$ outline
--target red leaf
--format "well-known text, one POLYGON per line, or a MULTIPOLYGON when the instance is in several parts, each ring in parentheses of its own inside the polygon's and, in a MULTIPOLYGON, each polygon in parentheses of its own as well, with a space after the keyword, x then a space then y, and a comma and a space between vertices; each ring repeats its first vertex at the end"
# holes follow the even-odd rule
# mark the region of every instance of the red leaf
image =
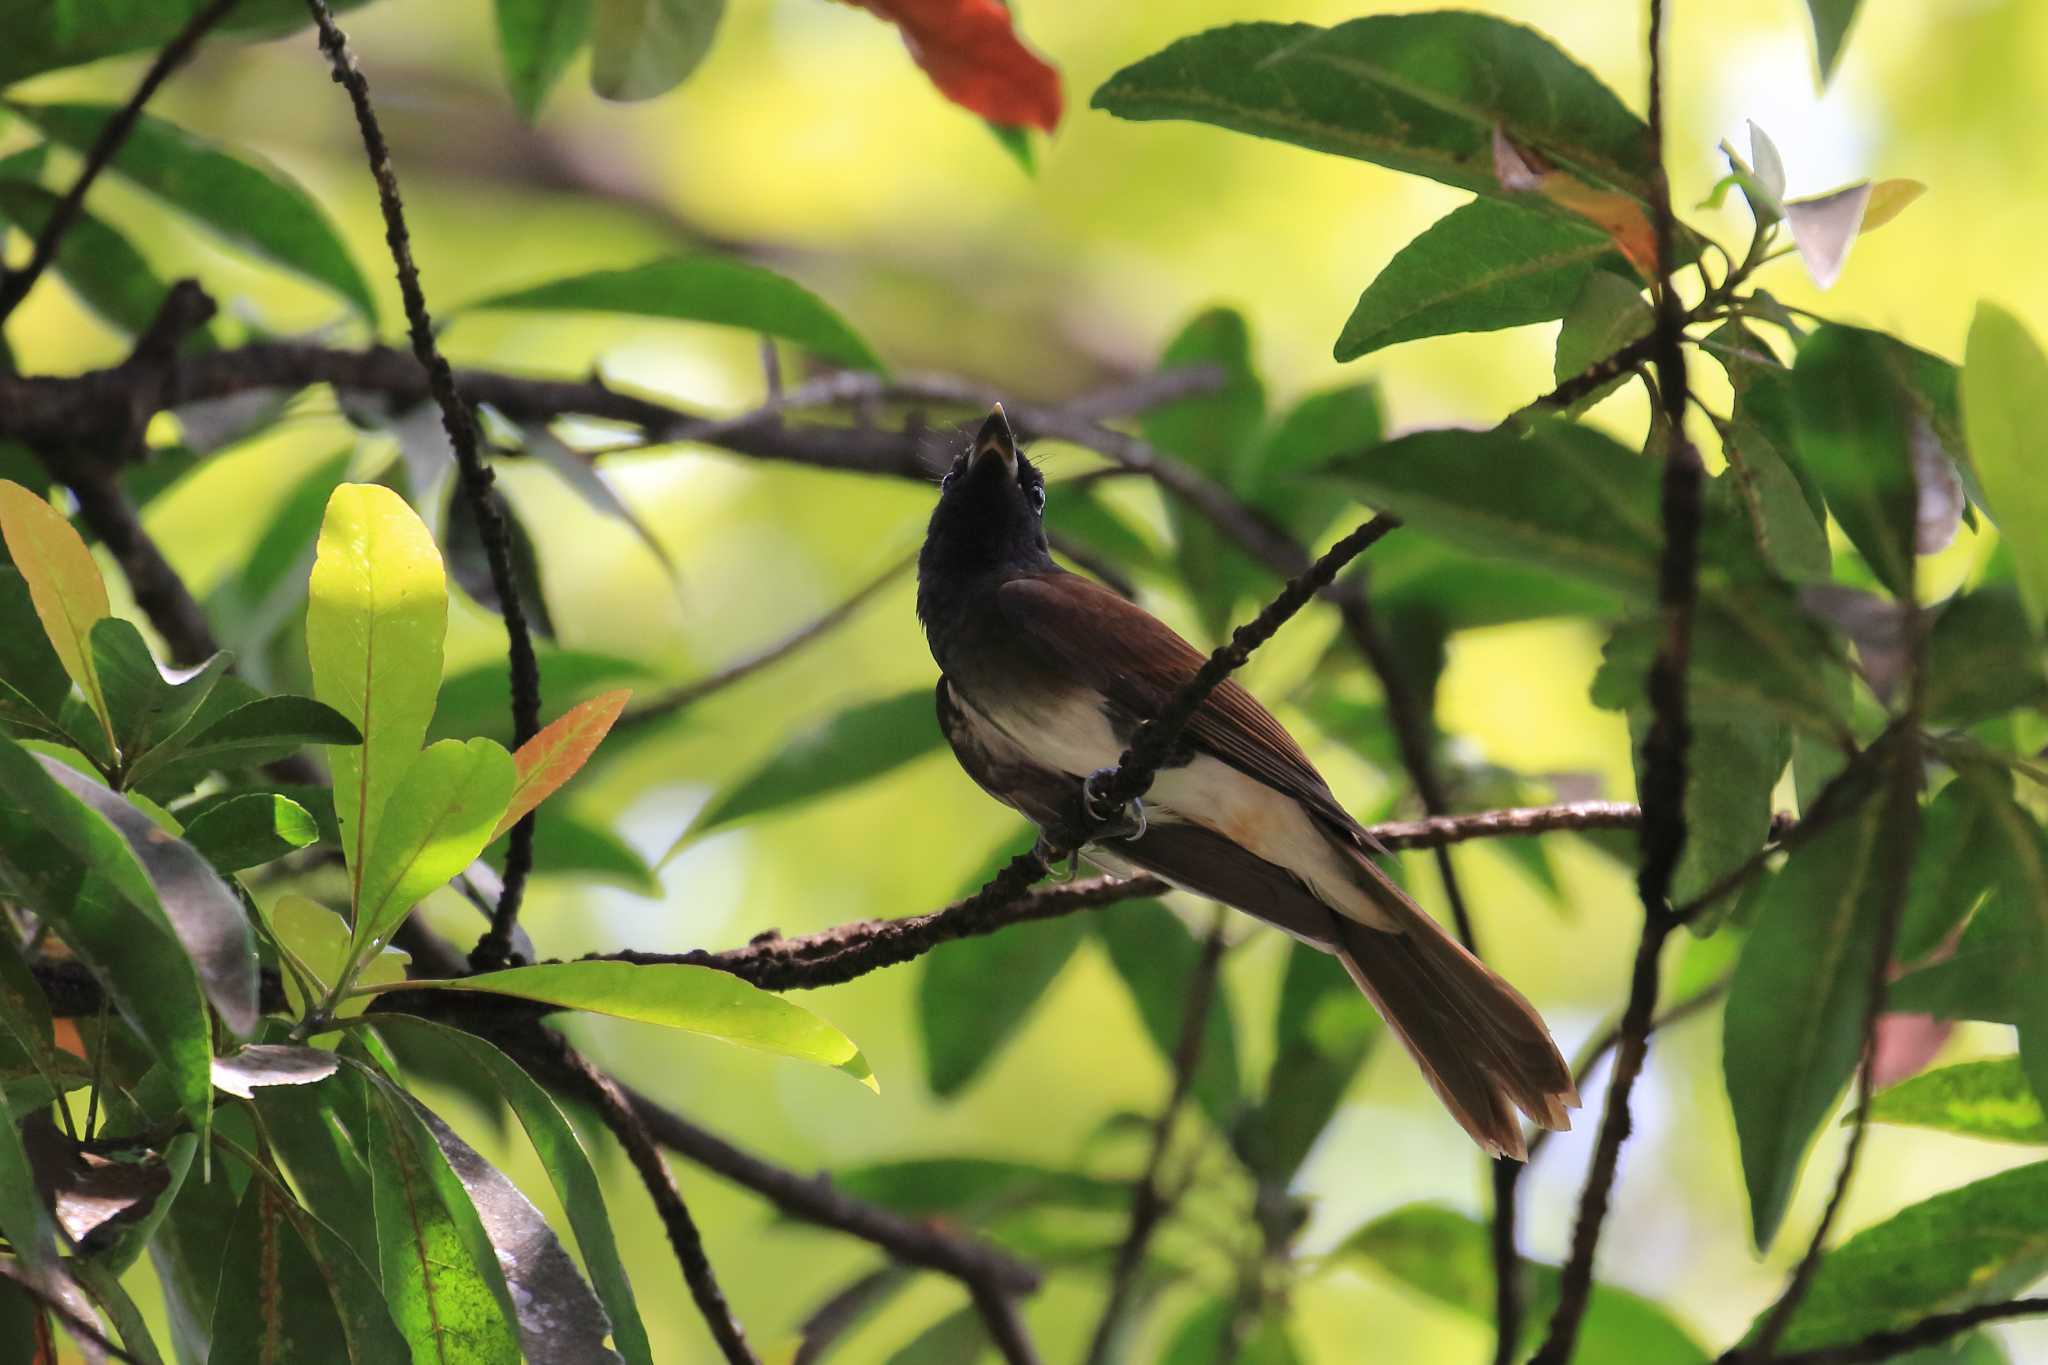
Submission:
POLYGON ((1010 14, 1000 0, 848 0, 897 25, 911 54, 944 96, 996 124, 1037 127, 1049 133, 1056 128, 1063 108, 1057 71, 1022 44, 1012 26, 1010 14))

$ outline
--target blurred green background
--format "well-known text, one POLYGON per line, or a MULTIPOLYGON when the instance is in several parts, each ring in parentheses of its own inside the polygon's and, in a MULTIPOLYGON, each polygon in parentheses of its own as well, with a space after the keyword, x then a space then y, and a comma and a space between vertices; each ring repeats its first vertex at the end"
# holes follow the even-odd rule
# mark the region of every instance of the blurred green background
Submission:
MULTIPOLYGON (((1027 178, 972 117, 942 102, 885 24, 829 0, 734 0, 707 64, 676 94, 638 106, 604 105, 572 73, 530 130, 505 98, 486 0, 381 0, 346 16, 393 144, 426 287, 438 314, 486 293, 714 241, 733 242, 819 291, 900 370, 945 369, 1030 397, 1062 397, 1144 368, 1186 316, 1216 302, 1245 312, 1275 405, 1339 378, 1377 378, 1396 426, 1490 423, 1549 386, 1553 326, 1408 344, 1338 368, 1329 347, 1357 295, 1395 250, 1464 196, 1374 167, 1189 125, 1121 123, 1085 107, 1100 80, 1183 33, 1241 18, 1341 21, 1378 5, 1220 1, 1125 6, 1025 0, 1020 28, 1062 71, 1069 113, 1027 178)), ((1760 281, 1783 298, 1955 357, 1979 297, 2048 320, 2040 210, 2048 200, 2048 4, 1866 0, 1831 90, 1818 95, 1804 6, 1795 0, 1674 3, 1668 153, 1678 204, 1697 204, 1725 167, 1713 147, 1756 118, 1782 148, 1794 195, 1869 176, 1924 179, 1928 197, 1856 248, 1840 285, 1819 296, 1788 259, 1760 281)), ((1112 1112, 1156 1109, 1168 1079, 1108 961, 1090 940, 1000 1057, 954 1102, 927 1094, 914 1020, 915 965, 805 999, 860 1042, 882 1082, 879 1098, 834 1074, 626 1025, 578 1029, 600 1060, 718 1131, 800 1171, 930 1153, 1068 1161, 1112 1112)), ((660 682, 703 675, 795 629, 915 546, 930 506, 928 490, 676 447, 611 463, 618 486, 664 542, 677 574, 524 461, 501 464, 504 484, 538 539, 561 644, 638 658, 660 682)), ((1018 828, 940 753, 838 799, 705 838, 665 866, 658 897, 543 877, 524 919, 543 953, 732 946, 770 926, 788 933, 928 909, 955 896, 1018 828)), ((1727 1341, 1774 1294, 1824 1195, 1838 1140, 1825 1136, 1771 1261, 1752 1254, 1712 1014, 1657 1039, 1601 1262, 1604 1278, 1667 1303, 1708 1342, 1727 1341)), ((902 581, 843 630, 685 717, 570 790, 573 804, 657 858, 705 798, 818 716, 934 678, 902 581)), ((277 43, 210 46, 152 107, 172 120, 273 159, 316 192, 397 318, 373 197, 345 104, 305 33, 277 43)), ((1558 841, 1559 898, 1494 850, 1468 846, 1457 857, 1489 957, 1546 1012, 1568 1054, 1620 1002, 1640 914, 1627 871, 1579 843, 1558 841)), ((1440 720, 1473 755, 1528 773, 1591 773, 1605 796, 1632 795, 1625 724, 1585 700, 1599 641, 1589 626, 1541 624, 1465 633, 1452 641, 1440 720)), ((1486 1169, 1396 1049, 1379 1049, 1302 1175, 1314 1253, 1375 1213, 1424 1197, 1483 1211, 1486 1169)), ((683 325, 512 314, 459 319, 443 338, 455 362, 609 379, 720 412, 757 403, 765 383, 751 338, 683 325)), ((772 1359, 813 1305, 877 1262, 867 1246, 786 1223, 752 1196, 680 1162, 677 1171, 741 1321, 772 1359)), ((284 490, 356 435, 325 400, 211 463, 150 508, 149 525, 200 594, 238 568, 284 490)), ((1491 1335, 1388 1282, 1335 1262, 1296 1292, 1301 1340, 1314 1360, 1479 1361, 1491 1335)), ((227 254, 120 183, 102 183, 93 199, 167 278, 196 273, 228 307, 284 333, 331 324, 329 299, 227 254)), ((1930 1193, 2023 1160, 2023 1152, 1877 1126, 1841 1227, 1849 1231, 1930 1193)), ((662 1360, 714 1358, 643 1193, 608 1146, 610 1200, 662 1360)), ((1334 628, 1310 615, 1255 661, 1246 679, 1293 724, 1340 794, 1369 815, 1399 787, 1283 704, 1334 628)), ((1644 80, 1639 3, 1484 5, 1539 26, 1638 107, 1644 80)), ((9 330, 24 369, 65 373, 117 361, 126 347, 56 288, 38 290, 9 330)), ((1596 1084, 1582 1119, 1523 1181, 1525 1251, 1561 1256, 1601 1094, 1596 1084)), ((1226 966, 1251 1074, 1261 1073, 1283 941, 1243 919, 1226 966)), ((964 1296, 927 1276, 833 1358, 880 1361, 964 1296)), ((1095 1293, 1073 1277, 1053 1280, 1028 1311, 1048 1360, 1071 1359, 1094 1321, 1095 1293)), ((23 98, 125 98, 143 63, 121 59, 21 85, 23 98)), ((533 1158, 450 1095, 442 1103, 547 1207, 533 1158)), ((450 670, 501 654, 496 618, 457 607, 450 670)), ((1734 244, 1749 225, 1734 199, 1688 219, 1734 244)), ((2002 1329, 2015 1361, 2048 1360, 2048 1327, 2002 1329)), ((1597 411, 1616 431, 1639 432, 1644 410, 1635 390, 1597 411)), ((1999 1029, 1962 1027, 1946 1056, 2008 1049, 1999 1029)), ((1986 548, 1966 533, 1932 575, 1965 576, 1986 548)), ((1189 604, 1151 583, 1146 604, 1192 632, 1189 604)), ((1127 489, 1121 505, 1165 535, 1150 493, 1127 489)), ((1441 905, 1433 869, 1415 860, 1409 879, 1426 905, 1441 905)), ((1241 1226, 1247 1212, 1218 1193, 1204 1225, 1241 1226)), ((1045 445, 1054 477, 1093 458, 1045 445)), ((1693 367, 1717 407, 1718 370, 1693 367)), ((470 936, 464 906, 435 915, 470 936)))

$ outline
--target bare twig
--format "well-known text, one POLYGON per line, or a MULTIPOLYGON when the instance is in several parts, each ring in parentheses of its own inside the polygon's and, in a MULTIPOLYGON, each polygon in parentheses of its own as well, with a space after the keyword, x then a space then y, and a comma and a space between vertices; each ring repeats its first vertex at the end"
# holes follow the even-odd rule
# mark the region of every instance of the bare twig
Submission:
POLYGON ((1134 1188, 1127 1233, 1119 1247, 1110 1278, 1109 1293, 1085 1357, 1086 1365, 1104 1365, 1126 1312, 1148 1246, 1161 1221, 1171 1212, 1171 1198, 1161 1187, 1161 1176, 1176 1120, 1189 1092, 1199 1063, 1206 1024, 1224 946, 1225 913, 1220 905, 1186 987, 1186 1003, 1174 1054, 1172 1080, 1167 1100, 1153 1120, 1151 1143, 1145 1167, 1134 1188))
POLYGON ((722 1292, 704 1250, 701 1236, 674 1178, 642 1118, 629 1101, 618 1083, 563 1043, 560 1047, 562 1067, 580 1081, 580 1096, 591 1103, 633 1163, 657 1209, 693 1297, 725 1359, 732 1365, 756 1365, 757 1359, 722 1292))
MULTIPOLYGON (((540 729, 540 671, 512 563, 510 539, 501 506, 492 493, 493 473, 482 458, 474 415, 460 397, 451 368, 439 351, 412 250, 390 153, 369 98, 368 84, 325 0, 306 0, 335 81, 347 90, 376 187, 390 250, 403 299, 413 353, 423 371, 457 461, 463 495, 470 501, 507 634, 514 745, 522 745, 540 729)), ((533 817, 530 812, 512 828, 502 876, 503 887, 490 927, 474 949, 479 966, 502 965, 511 956, 511 936, 533 859, 533 817)))
MULTIPOLYGON (((1990 1323, 2018 1317, 2048 1313, 2048 1296, 2005 1301, 1929 1316, 1907 1326, 1875 1333, 1852 1342, 1771 1356, 1772 1365, 1863 1365, 1895 1358, 1926 1347, 1936 1346, 1966 1331, 1990 1323)), ((1719 1358, 1715 1365, 1730 1365, 1740 1357, 1733 1350, 1719 1358)))
POLYGON ((652 697, 627 711, 619 720, 622 726, 645 722, 680 711, 782 660, 845 622, 916 563, 914 556, 899 560, 828 611, 760 651, 740 659, 713 674, 652 697))
POLYGON ((1657 238, 1656 320, 1652 352, 1668 442, 1660 498, 1664 537, 1659 576, 1659 600, 1663 631, 1647 684, 1652 719, 1643 749, 1641 865, 1637 883, 1645 917, 1595 1151, 1580 1200, 1570 1253, 1561 1275, 1559 1299, 1534 1365, 1564 1365, 1571 1358, 1590 1298, 1595 1257, 1624 1143, 1632 1127, 1630 1100, 1645 1059, 1659 983, 1661 949, 1677 922, 1668 903, 1670 883, 1686 838, 1684 799, 1689 731, 1685 685, 1697 582, 1702 466, 1683 429, 1688 389, 1682 344, 1685 319, 1673 283, 1675 224, 1663 162, 1663 0, 1649 0, 1649 128, 1654 157, 1651 210, 1657 238))
POLYGON ((74 183, 53 209, 35 241, 29 260, 17 271, 0 271, 0 321, 4 323, 56 257, 63 240, 80 215, 87 192, 118 153, 138 123, 144 107, 167 78, 186 61, 205 35, 233 9, 238 0, 216 0, 197 12, 162 49, 127 102, 102 126, 74 183))

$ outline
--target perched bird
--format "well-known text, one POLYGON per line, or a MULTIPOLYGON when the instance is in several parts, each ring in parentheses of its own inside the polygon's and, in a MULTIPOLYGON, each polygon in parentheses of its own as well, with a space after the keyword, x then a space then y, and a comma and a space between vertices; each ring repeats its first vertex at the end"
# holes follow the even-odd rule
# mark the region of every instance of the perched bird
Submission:
MULTIPOLYGON (((1231 905, 1339 958, 1407 1048, 1450 1113, 1488 1153, 1522 1159, 1525 1147, 1516 1109, 1546 1128, 1563 1129, 1578 1098, 1568 1069, 1534 1007, 1420 910, 1373 862, 1371 837, 1342 809, 1294 739, 1247 690, 1227 679, 1199 709, 1146 797, 1083 855, 1113 873, 1148 872, 1193 893, 1231 905)), ((1113 592, 1054 564, 1043 525, 1045 478, 1020 451, 999 405, 945 477, 919 558, 917 609, 942 676, 936 688, 940 724, 965 771, 983 788, 1045 829, 1071 811, 1082 783, 1115 764, 1130 738, 1203 663, 1203 656, 1168 626, 1113 592)))

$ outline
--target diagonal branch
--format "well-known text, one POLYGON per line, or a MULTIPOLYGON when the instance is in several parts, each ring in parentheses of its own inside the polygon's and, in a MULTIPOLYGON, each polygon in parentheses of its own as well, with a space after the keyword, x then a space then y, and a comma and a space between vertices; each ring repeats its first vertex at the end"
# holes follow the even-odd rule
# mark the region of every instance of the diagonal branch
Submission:
MULTIPOLYGON (((1905 1327, 1877 1332, 1853 1342, 1772 1356, 1772 1365, 1868 1365, 1939 1345, 1972 1328, 2017 1317, 2048 1314, 2048 1296, 1999 1302, 1926 1317, 1905 1327)), ((1736 1359, 1732 1351, 1715 1363, 1721 1365, 1736 1359)))
MULTIPOLYGON (((514 746, 522 745, 538 731, 541 702, 538 664, 512 564, 510 540, 500 502, 492 493, 493 474, 482 458, 474 416, 457 391, 452 370, 438 349, 406 226, 398 185, 389 150, 369 98, 368 84, 325 0, 306 0, 334 78, 348 92, 373 177, 407 318, 413 353, 426 378, 457 461, 463 494, 471 504, 507 633, 514 746)), ((489 929, 474 950, 479 965, 501 965, 511 957, 511 937, 533 859, 534 817, 530 812, 513 826, 502 876, 503 888, 489 929)))
POLYGON ((30 259, 17 271, 0 271, 0 323, 7 319, 55 259, 65 236, 79 218, 87 192, 116 156, 138 123, 143 109, 166 79, 188 59, 206 34, 231 12, 238 0, 216 0, 198 11, 160 52, 127 102, 105 123, 86 155, 78 177, 50 214, 34 243, 30 259))
POLYGON ((724 1297, 708 1259, 698 1229, 678 1187, 646 1125, 626 1097, 619 1083, 584 1059, 565 1042, 558 1039, 561 1068, 580 1081, 580 1096, 593 1105, 634 1165, 658 1210, 694 1300, 729 1365, 757 1365, 757 1359, 724 1297))

